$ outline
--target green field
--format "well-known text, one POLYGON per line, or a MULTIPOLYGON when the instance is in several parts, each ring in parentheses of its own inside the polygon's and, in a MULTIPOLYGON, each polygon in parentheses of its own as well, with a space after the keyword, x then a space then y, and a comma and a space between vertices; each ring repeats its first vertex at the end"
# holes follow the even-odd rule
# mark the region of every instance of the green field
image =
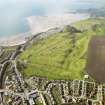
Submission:
POLYGON ((27 48, 27 50, 20 55, 19 59, 20 59, 27 62, 27 67, 24 69, 23 70, 24 74, 26 77, 35 76, 45 77, 49 79, 82 79, 84 74, 85 74, 86 54, 88 48, 88 44, 90 40, 93 35, 103 35, 105 34, 105 30, 104 19, 90 19, 82 21, 81 21, 74 24, 72 25, 77 29, 82 31, 78 33, 69 31, 69 27, 64 27, 66 28, 62 32, 55 34, 43 39, 37 41, 32 44, 31 47, 27 48), (75 36, 75 37, 72 36, 76 35, 75 36))

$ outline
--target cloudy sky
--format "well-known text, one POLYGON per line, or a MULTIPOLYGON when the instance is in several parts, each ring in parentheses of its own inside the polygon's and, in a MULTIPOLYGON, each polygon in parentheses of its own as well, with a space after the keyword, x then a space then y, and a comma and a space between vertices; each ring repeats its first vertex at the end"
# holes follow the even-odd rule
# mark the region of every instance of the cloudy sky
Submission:
POLYGON ((63 5, 74 2, 78 2, 78 3, 82 1, 83 2, 92 2, 90 3, 94 2, 101 3, 105 2, 105 0, 0 0, 0 4, 4 4, 13 3, 20 3, 29 2, 27 3, 31 2, 45 4, 65 4, 63 5))
POLYGON ((96 4, 92 6, 99 6, 105 3, 105 0, 0 0, 0 10, 2 10, 6 8, 10 8, 15 5, 16 6, 18 6, 18 8, 22 8, 22 7, 26 8, 31 5, 32 5, 32 3, 36 5, 34 6, 38 6, 39 5, 45 8, 45 7, 50 10, 51 10, 51 12, 55 9, 59 11, 59 9, 63 9, 61 11, 65 9, 66 6, 67 8, 71 6, 74 6, 76 2, 76 4, 78 4, 82 3, 87 2, 87 4, 94 4, 94 3, 96 4))

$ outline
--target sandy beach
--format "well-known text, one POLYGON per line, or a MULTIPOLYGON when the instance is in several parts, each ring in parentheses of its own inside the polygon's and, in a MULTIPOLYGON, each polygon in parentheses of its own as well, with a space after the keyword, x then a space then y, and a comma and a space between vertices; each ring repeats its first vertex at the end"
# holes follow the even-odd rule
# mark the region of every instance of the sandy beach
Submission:
POLYGON ((1 38, 0 41, 0 45, 3 46, 13 46, 21 44, 23 44, 27 41, 27 37, 31 36, 32 35, 38 34, 39 33, 48 31, 50 29, 56 28, 63 27, 67 25, 69 25, 75 22, 89 18, 89 15, 85 14, 63 14, 61 15, 57 15, 41 16, 31 16, 27 18, 28 23, 30 28, 30 32, 24 33, 18 34, 20 35, 15 35, 11 37, 7 38, 1 38))
POLYGON ((36 34, 40 32, 45 32, 49 30, 50 29, 56 28, 63 27, 67 25, 69 25, 73 23, 78 21, 83 20, 89 17, 89 15, 85 14, 63 14, 59 15, 55 15, 43 16, 32 16, 27 18, 31 31, 32 34, 36 34))
POLYGON ((28 39, 28 37, 32 34, 29 32, 25 32, 27 33, 23 33, 16 35, 8 37, 10 38, 5 37, 0 39, 0 46, 14 46, 26 43, 26 42, 28 39))

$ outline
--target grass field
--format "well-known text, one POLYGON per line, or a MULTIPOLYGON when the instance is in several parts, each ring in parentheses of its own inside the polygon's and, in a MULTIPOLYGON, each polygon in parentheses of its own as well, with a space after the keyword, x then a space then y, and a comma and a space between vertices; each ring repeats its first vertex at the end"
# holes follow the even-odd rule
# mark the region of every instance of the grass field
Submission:
POLYGON ((19 58, 22 60, 28 61, 27 62, 27 69, 26 67, 23 71, 26 77, 35 76, 40 76, 45 77, 49 79, 82 79, 85 72, 84 67, 85 69, 86 61, 86 54, 88 46, 88 44, 90 40, 93 35, 103 35, 105 34, 104 23, 104 19, 89 19, 87 20, 78 22, 72 25, 75 27, 80 30, 82 30, 82 32, 76 33, 75 32, 73 33, 71 32, 65 27, 64 31, 47 37, 48 38, 42 39, 32 44, 33 45, 26 50, 26 51, 21 54, 19 58), (72 36, 76 35, 75 36, 75 37, 72 36))

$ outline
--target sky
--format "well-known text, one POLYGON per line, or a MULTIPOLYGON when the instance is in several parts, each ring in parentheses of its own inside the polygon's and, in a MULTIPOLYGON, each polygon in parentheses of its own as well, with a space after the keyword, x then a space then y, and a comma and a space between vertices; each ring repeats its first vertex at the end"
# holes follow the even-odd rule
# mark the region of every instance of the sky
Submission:
POLYGON ((72 4, 74 2, 79 3, 83 2, 96 3, 98 5, 102 4, 100 5, 105 4, 105 0, 0 0, 0 8, 1 8, 7 5, 13 4, 17 4, 21 3, 22 5, 22 2, 24 6, 24 2, 26 5, 26 3, 30 4, 28 3, 34 3, 44 5, 54 5, 57 6, 55 5, 60 6, 64 6, 70 4, 72 4))
POLYGON ((92 3, 90 4, 95 3, 96 6, 99 6, 103 4, 104 5, 105 4, 105 0, 0 0, 0 9, 2 9, 7 6, 12 5, 16 5, 17 4, 18 6, 19 3, 23 5, 24 7, 27 3, 27 5, 33 3, 34 5, 34 3, 39 5, 39 4, 44 6, 48 5, 55 8, 58 7, 64 7, 69 5, 75 3, 75 2, 79 4, 79 3, 83 2, 92 3))
POLYGON ((61 4, 66 5, 64 4, 73 3, 71 2, 75 1, 79 3, 80 1, 85 2, 83 1, 88 2, 95 2, 99 3, 103 2, 101 3, 105 2, 105 0, 0 0, 0 4, 3 5, 11 3, 20 3, 29 2, 27 3, 32 2, 36 3, 47 4, 45 3, 49 4, 53 4, 51 3, 55 4, 58 3, 56 4, 61 4))

